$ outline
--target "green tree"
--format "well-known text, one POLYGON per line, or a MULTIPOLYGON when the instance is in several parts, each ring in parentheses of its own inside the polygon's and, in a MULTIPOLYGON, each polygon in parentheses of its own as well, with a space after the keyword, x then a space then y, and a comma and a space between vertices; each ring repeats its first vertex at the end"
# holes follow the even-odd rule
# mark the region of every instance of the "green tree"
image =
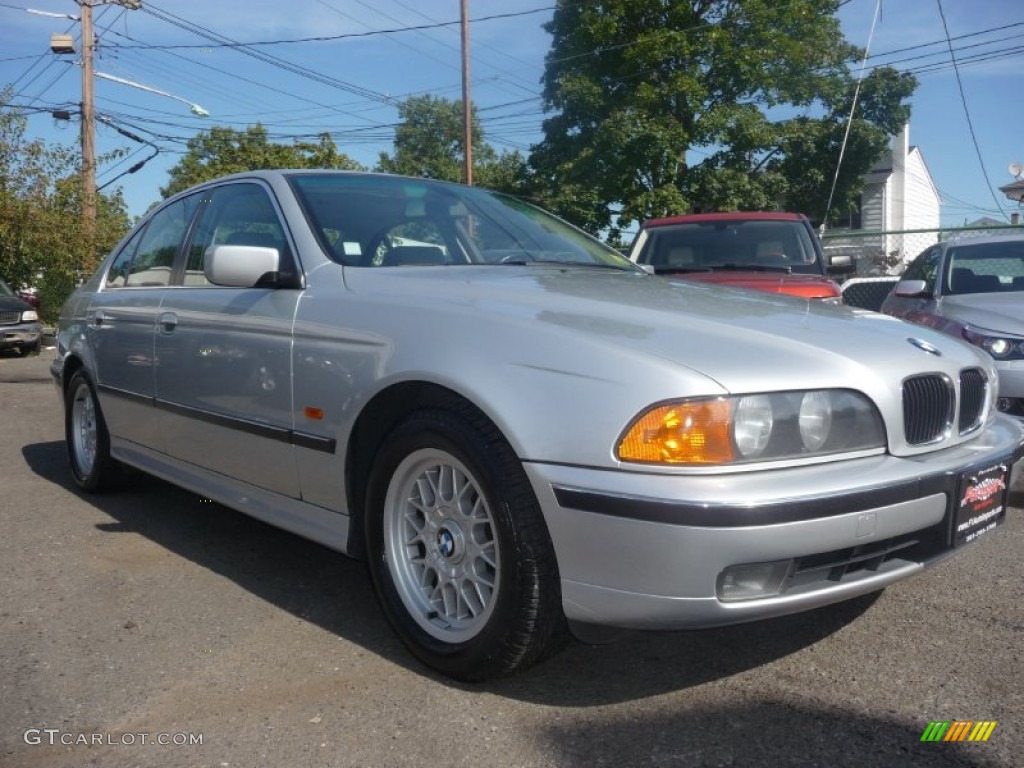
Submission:
MULTIPOLYGON (((617 228, 645 218, 694 210, 774 209, 781 200, 790 208, 822 218, 855 85, 848 64, 859 52, 844 39, 836 16, 837 0, 609 0, 599 3, 559 2, 547 28, 553 37, 543 80, 544 107, 551 115, 543 122, 544 140, 533 148, 530 159, 538 197, 568 219, 593 232, 604 230, 617 237, 617 228)), ((858 193, 863 174, 883 151, 889 134, 910 116, 905 102, 917 84, 913 77, 878 68, 865 81, 843 168, 833 210, 847 209, 858 193)))
MULTIPOLYGON (((395 129, 394 154, 380 153, 378 171, 457 182, 463 180, 464 162, 463 138, 464 134, 462 102, 425 95, 411 97, 400 103, 398 109, 401 122, 395 129)), ((512 193, 523 192, 527 171, 526 161, 519 152, 498 152, 486 142, 474 108, 471 113, 474 183, 480 186, 512 193)))
POLYGON ((364 170, 363 166, 339 151, 328 133, 321 134, 316 142, 295 141, 290 144, 272 143, 266 130, 260 123, 240 131, 227 127, 217 126, 199 133, 188 141, 186 153, 169 172, 170 181, 159 191, 165 198, 199 183, 230 174, 251 170, 285 168, 329 168, 345 170, 364 170))
POLYGON ((27 139, 27 118, 8 104, 10 89, 0 92, 0 275, 15 288, 34 286, 39 290, 45 321, 53 322, 63 302, 79 280, 92 272, 102 256, 116 244, 129 227, 129 218, 121 192, 97 195, 97 221, 90 235, 83 226, 78 152, 74 148, 27 139))

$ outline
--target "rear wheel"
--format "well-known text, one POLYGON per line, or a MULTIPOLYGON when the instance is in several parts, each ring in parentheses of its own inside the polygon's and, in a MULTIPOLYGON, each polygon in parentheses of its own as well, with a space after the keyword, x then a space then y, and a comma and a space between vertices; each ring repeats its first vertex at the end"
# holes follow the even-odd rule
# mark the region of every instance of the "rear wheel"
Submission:
POLYGON ((111 488, 120 477, 119 465, 110 455, 109 437, 94 387, 85 373, 79 369, 72 377, 65 392, 65 428, 66 446, 73 479, 78 486, 87 491, 100 491, 111 488))
POLYGON ((480 414, 467 408, 464 412, 440 410, 419 411, 402 423, 387 439, 378 454, 369 481, 366 529, 371 575, 384 611, 407 647, 426 664, 450 676, 469 681, 498 677, 537 661, 565 634, 557 570, 553 550, 540 509, 518 458, 491 423, 480 414))

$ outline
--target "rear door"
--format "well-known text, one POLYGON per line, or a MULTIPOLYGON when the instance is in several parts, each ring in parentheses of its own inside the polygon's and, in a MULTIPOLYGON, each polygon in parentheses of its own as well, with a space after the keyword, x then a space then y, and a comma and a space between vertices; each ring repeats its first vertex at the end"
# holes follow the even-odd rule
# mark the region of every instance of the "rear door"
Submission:
POLYGON ((115 258, 106 276, 102 289, 96 293, 87 312, 89 344, 93 354, 93 373, 108 429, 112 435, 159 450, 161 444, 154 404, 156 358, 154 336, 160 304, 171 278, 172 270, 198 204, 198 197, 192 196, 172 203, 155 213, 148 223, 133 235, 115 258))

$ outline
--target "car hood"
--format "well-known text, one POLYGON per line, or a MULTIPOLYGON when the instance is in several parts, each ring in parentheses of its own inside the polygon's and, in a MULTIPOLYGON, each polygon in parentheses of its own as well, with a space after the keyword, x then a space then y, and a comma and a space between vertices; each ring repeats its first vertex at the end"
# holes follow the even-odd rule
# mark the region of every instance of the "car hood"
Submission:
POLYGON ((1024 335, 1024 291, 997 294, 979 294, 957 295, 944 297, 939 305, 938 314, 979 328, 1018 335, 1024 335))
POLYGON ((840 296, 840 290, 837 284, 830 279, 818 275, 790 274, 778 272, 744 271, 731 271, 722 271, 682 273, 659 273, 668 278, 719 284, 797 296, 805 298, 822 298, 840 296))
MULTIPOLYGON (((653 357, 697 371, 731 392, 843 386, 892 391, 894 382, 924 370, 944 370, 953 375, 964 366, 986 366, 987 357, 965 343, 939 333, 875 313, 791 297, 728 288, 699 282, 667 280, 639 273, 606 269, 508 265, 344 270, 348 289, 403 308, 403 313, 433 324, 439 312, 450 314, 443 327, 492 339, 494 344, 513 338, 516 350, 504 349, 527 362, 543 355, 578 354, 582 345, 594 348, 617 346, 633 357, 653 357), (908 343, 908 338, 922 339, 943 352, 938 358, 908 343), (514 335, 498 327, 516 325, 514 335)), ((626 382, 638 375, 635 370, 615 370, 614 375, 626 382)))
POLYGON ((0 296, 0 311, 17 311, 21 312, 34 309, 32 306, 23 300, 17 297, 0 296))

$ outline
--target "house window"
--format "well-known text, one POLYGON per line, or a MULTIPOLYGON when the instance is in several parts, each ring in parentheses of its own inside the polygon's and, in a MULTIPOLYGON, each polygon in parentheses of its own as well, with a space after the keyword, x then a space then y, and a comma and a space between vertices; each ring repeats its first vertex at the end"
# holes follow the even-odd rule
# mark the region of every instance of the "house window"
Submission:
POLYGON ((847 219, 844 223, 850 230, 859 230, 863 228, 861 212, 863 208, 863 196, 859 196, 856 203, 851 205, 847 219))

